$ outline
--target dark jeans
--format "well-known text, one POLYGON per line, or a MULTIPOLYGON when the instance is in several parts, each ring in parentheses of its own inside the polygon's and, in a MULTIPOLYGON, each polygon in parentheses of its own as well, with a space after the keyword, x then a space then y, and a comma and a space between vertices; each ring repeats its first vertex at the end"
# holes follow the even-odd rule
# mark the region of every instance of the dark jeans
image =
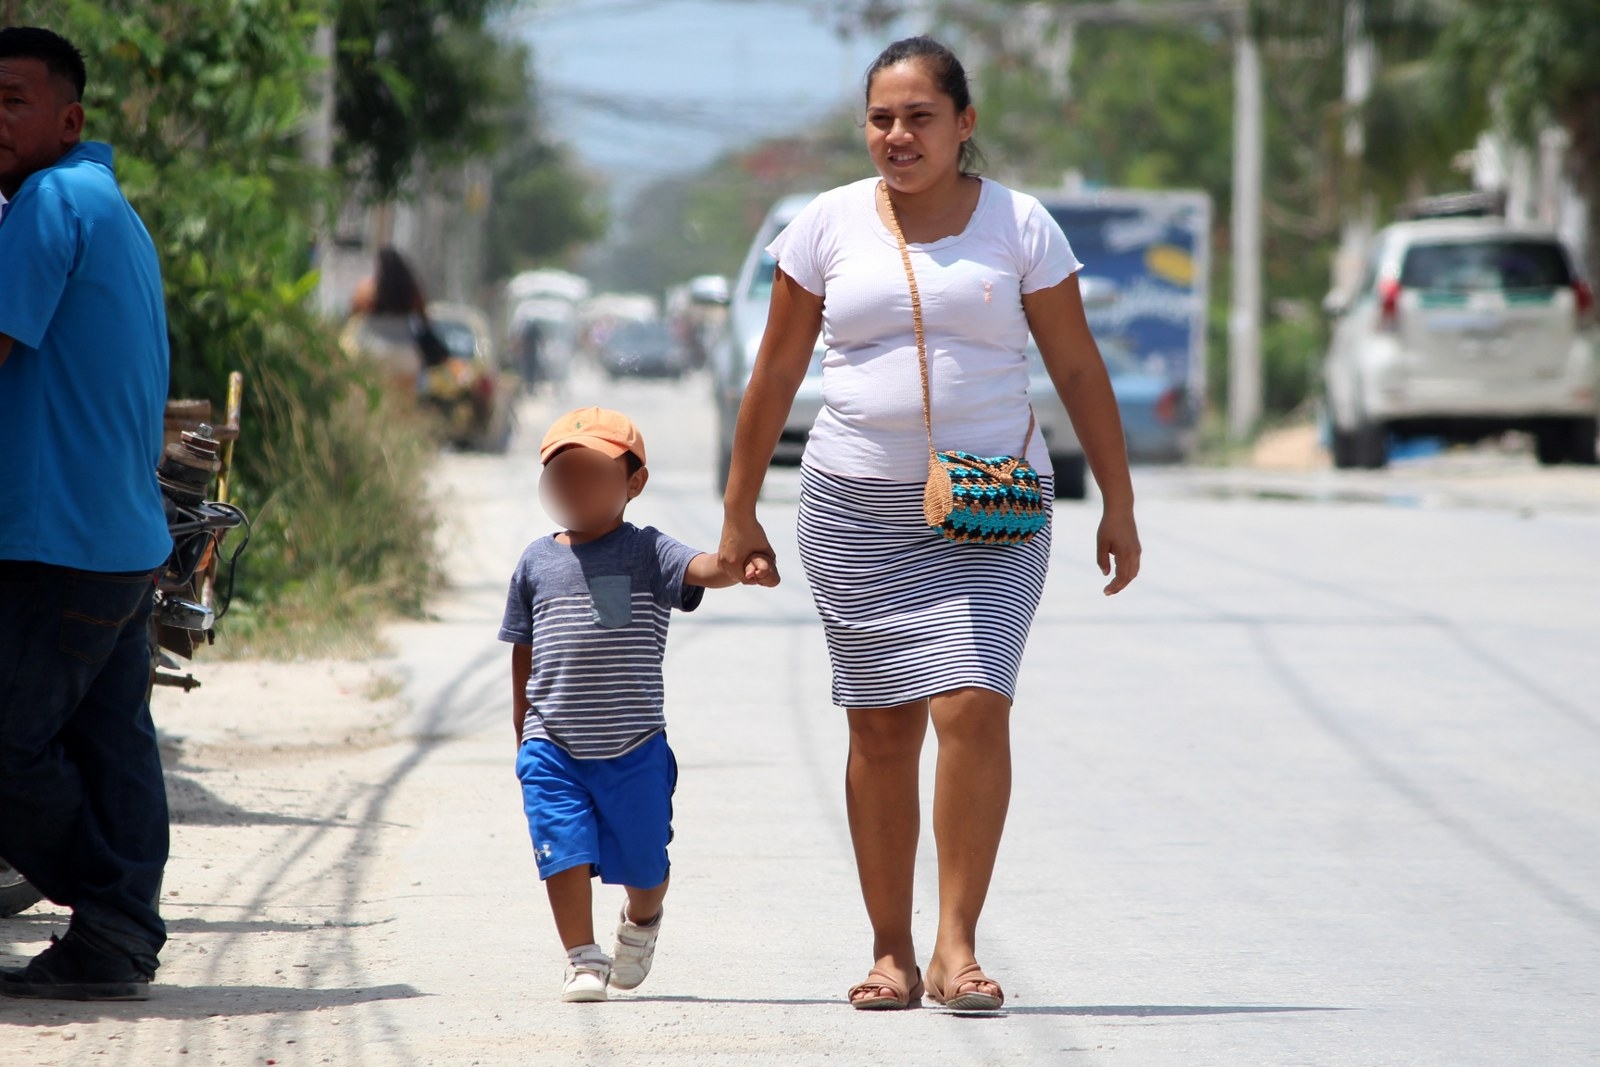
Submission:
POLYGON ((153 973, 166 933, 156 905, 169 846, 168 811, 161 765, 148 700, 151 664, 146 631, 154 590, 153 575, 91 573, 37 563, 0 561, 0 854, 54 902, 73 908, 73 925, 89 928, 153 973))

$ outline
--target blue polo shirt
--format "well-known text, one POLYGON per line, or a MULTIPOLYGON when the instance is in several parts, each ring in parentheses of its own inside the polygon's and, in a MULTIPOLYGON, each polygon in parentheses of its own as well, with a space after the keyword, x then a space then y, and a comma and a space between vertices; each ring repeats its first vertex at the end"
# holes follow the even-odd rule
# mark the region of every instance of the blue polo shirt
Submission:
POLYGON ((161 279, 154 243, 115 181, 111 148, 90 141, 77 146, 57 164, 27 178, 0 218, 0 331, 15 341, 0 375, 0 559, 34 561, 98 572, 152 570, 164 562, 171 546, 155 471, 161 452, 170 355, 161 279))

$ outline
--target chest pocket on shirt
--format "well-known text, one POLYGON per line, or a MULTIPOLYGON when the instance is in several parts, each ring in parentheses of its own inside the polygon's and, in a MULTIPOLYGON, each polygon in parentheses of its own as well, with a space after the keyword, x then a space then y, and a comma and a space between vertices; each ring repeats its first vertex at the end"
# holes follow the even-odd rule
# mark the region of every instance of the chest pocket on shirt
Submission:
POLYGON ((587 579, 591 600, 591 620, 602 628, 624 628, 631 622, 631 578, 627 575, 597 576, 587 579))

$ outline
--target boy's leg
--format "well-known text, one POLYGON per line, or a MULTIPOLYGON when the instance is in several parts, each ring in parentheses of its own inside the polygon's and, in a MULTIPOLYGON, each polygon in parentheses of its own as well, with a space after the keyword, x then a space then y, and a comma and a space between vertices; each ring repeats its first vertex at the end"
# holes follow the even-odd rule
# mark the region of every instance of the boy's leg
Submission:
POLYGON ((591 880, 594 866, 599 860, 598 826, 593 798, 583 780, 583 769, 559 747, 549 741, 528 740, 519 749, 516 770, 523 789, 524 805, 536 861, 549 898, 559 937, 567 949, 594 943, 591 880))
POLYGON ((664 735, 658 735, 630 754, 609 762, 604 779, 592 782, 599 819, 599 850, 602 881, 623 884, 627 895, 612 952, 611 986, 631 990, 643 982, 651 968, 669 882, 668 845, 672 837, 672 799, 677 777, 677 764, 664 735))
POLYGON ((558 932, 569 957, 560 999, 571 1002, 604 1001, 612 963, 594 940, 591 881, 593 865, 599 858, 596 814, 583 769, 568 754, 549 741, 529 740, 519 750, 517 765, 532 842, 558 932))
POLYGON ((585 863, 548 876, 544 881, 559 936, 565 949, 569 951, 596 943, 593 919, 592 878, 589 865, 585 863))
POLYGON ((653 888, 643 889, 631 886, 625 887, 627 898, 623 917, 627 921, 640 926, 651 926, 660 917, 665 896, 669 886, 670 878, 653 888))

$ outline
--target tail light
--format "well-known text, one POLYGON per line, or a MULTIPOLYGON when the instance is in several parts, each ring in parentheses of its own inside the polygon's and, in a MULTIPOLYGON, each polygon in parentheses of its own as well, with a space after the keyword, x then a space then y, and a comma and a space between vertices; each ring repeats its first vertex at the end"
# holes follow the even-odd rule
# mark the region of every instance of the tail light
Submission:
POLYGON ((1581 322, 1587 318, 1593 310, 1595 299, 1593 290, 1588 283, 1582 280, 1575 280, 1573 284, 1575 299, 1576 318, 1581 322))
POLYGON ((1399 326, 1399 302, 1402 289, 1398 279, 1385 279, 1380 282, 1378 294, 1380 301, 1380 328, 1389 331, 1396 331, 1399 326))
POLYGON ((1176 421, 1179 412, 1182 397, 1181 390, 1173 386, 1160 395, 1155 407, 1155 414, 1158 421, 1164 424, 1170 424, 1176 421))

